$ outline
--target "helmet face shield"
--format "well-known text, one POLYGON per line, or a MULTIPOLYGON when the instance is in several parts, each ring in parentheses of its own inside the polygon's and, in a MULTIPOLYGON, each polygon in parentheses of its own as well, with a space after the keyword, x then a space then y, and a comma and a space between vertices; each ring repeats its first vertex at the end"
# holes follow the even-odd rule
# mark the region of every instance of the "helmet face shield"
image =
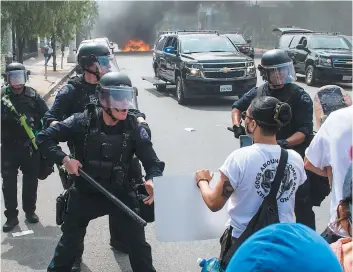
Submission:
POLYGON ((100 103, 103 107, 113 109, 120 110, 124 110, 135 109, 137 108, 135 96, 135 91, 133 87, 125 86, 103 86, 105 87, 101 87, 100 91, 98 93, 98 98, 100 102, 100 103))
POLYGON ((286 84, 295 82, 297 78, 295 70, 292 62, 288 62, 282 64, 270 66, 263 66, 261 67, 262 71, 261 71, 268 83, 274 86, 278 86, 286 84))
POLYGON ((21 85, 25 85, 25 84, 27 80, 27 74, 26 70, 12 70, 14 71, 9 71, 6 73, 7 77, 7 82, 12 86, 21 85))
POLYGON ((116 66, 113 61, 113 56, 109 56, 111 55, 107 56, 99 56, 98 58, 98 62, 100 66, 101 70, 103 74, 110 72, 118 72, 118 70, 116 66))

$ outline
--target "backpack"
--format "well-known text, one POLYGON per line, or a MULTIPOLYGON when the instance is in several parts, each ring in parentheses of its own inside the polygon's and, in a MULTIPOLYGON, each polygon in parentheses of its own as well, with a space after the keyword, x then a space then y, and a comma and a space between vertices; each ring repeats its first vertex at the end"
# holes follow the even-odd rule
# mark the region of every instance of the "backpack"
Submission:
POLYGON ((288 152, 282 148, 280 158, 275 177, 271 185, 270 193, 265 197, 263 201, 256 214, 252 218, 248 224, 244 232, 237 238, 232 241, 232 226, 227 230, 228 234, 227 240, 229 240, 224 244, 228 244, 229 249, 222 249, 220 253, 224 256, 220 256, 222 268, 225 269, 233 255, 246 239, 259 230, 264 228, 269 225, 279 223, 278 207, 276 198, 282 179, 283 179, 285 167, 287 163, 288 157, 288 152))

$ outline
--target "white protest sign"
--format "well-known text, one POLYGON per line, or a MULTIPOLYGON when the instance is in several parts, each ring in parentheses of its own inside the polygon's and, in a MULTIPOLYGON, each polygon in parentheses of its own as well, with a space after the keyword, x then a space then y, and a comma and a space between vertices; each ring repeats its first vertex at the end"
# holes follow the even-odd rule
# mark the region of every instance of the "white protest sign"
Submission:
MULTIPOLYGON (((159 241, 165 242, 188 241, 198 240, 217 239, 222 235, 225 229, 225 225, 229 218, 227 211, 228 202, 219 212, 211 212, 202 199, 201 193, 195 182, 195 173, 183 175, 173 176, 166 176, 154 178, 155 212, 156 236, 159 241)), ((213 179, 209 185, 213 188, 219 177, 219 172, 216 171, 213 179)))

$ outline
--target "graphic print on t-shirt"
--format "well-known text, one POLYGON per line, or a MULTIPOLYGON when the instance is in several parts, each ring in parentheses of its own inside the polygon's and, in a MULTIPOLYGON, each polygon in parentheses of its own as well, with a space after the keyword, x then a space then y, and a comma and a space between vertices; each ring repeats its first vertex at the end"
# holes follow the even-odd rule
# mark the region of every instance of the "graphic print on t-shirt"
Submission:
MULTIPOLYGON (((260 170, 257 174, 255 184, 256 191, 259 196, 263 198, 269 194, 271 187, 271 185, 275 177, 279 160, 277 159, 271 159, 262 165, 260 170)), ((279 196, 276 198, 283 202, 287 202, 296 191, 297 185, 297 174, 294 168, 291 164, 287 163, 284 171, 284 175, 279 189, 279 196)))
POLYGON ((95 95, 91 94, 93 95, 89 95, 89 96, 90 103, 94 103, 92 104, 96 105, 98 104, 98 99, 95 95))

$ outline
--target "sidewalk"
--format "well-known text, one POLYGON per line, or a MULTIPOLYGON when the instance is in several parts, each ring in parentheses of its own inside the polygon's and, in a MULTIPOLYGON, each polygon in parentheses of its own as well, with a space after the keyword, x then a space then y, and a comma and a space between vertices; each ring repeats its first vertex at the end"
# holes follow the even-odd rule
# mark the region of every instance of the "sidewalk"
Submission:
POLYGON ((59 85, 69 77, 74 71, 76 64, 74 63, 67 63, 67 57, 69 52, 67 49, 64 53, 63 64, 63 69, 61 69, 61 63, 62 55, 60 50, 58 49, 56 59, 57 67, 57 71, 53 72, 53 58, 50 59, 47 68, 47 79, 45 79, 45 68, 44 64, 45 62, 43 54, 41 54, 37 57, 24 61, 24 64, 27 70, 30 70, 31 74, 30 73, 29 79, 26 84, 27 85, 33 88, 46 100, 50 97, 51 93, 53 93, 57 87, 59 85))

